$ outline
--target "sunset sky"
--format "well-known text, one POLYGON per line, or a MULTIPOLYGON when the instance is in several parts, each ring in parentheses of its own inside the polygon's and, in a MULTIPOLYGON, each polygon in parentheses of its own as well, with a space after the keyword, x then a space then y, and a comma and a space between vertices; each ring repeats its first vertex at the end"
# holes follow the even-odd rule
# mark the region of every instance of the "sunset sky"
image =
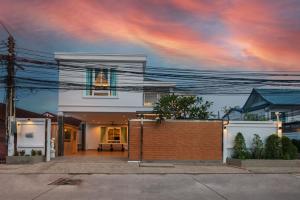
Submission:
MULTIPOLYGON (((146 54, 148 58, 148 63, 157 67, 190 67, 200 69, 206 68, 213 69, 266 70, 300 70, 300 0, 226 0, 222 1, 198 0, 125 0, 121 1, 115 0, 52 0, 46 1, 30 0, 26 1, 20 0, 0 0, 0 20, 6 24, 15 37, 19 46, 51 52, 58 51, 69 51, 111 53, 133 53, 146 54)), ((0 40, 5 40, 6 36, 4 31, 0 29, 0 40)))
POLYGON ((199 68, 221 68, 258 69, 300 69, 300 1, 296 0, 250 0, 230 0, 218 1, 202 0, 126 0, 122 1, 112 0, 63 0, 39 1, 1 0, 0 13, 0 19, 5 22, 16 36, 19 43, 26 46, 53 51, 96 51, 108 53, 145 53, 150 55, 150 62, 158 64, 157 60, 169 65, 173 64, 191 66, 199 68))

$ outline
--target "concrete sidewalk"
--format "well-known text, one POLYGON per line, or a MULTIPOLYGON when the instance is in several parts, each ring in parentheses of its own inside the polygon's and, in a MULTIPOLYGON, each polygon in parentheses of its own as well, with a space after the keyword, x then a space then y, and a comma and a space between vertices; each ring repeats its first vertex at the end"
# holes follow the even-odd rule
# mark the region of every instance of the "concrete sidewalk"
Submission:
POLYGON ((28 165, 0 165, 0 174, 208 174, 221 173, 219 174, 228 173, 248 173, 247 170, 231 167, 224 165, 209 165, 173 164, 172 167, 156 166, 139 167, 139 163, 117 162, 66 162, 52 161, 47 163, 40 163, 28 165))
POLYGON ((292 173, 297 174, 295 173, 300 173, 300 167, 248 167, 247 170, 251 173, 255 173, 260 174, 258 173, 265 174, 283 174, 292 173))
POLYGON ((300 167, 284 167, 280 168, 276 167, 250 167, 246 169, 227 165, 223 165, 219 163, 147 163, 129 163, 126 161, 118 159, 113 159, 99 160, 98 158, 90 157, 75 158, 71 157, 63 157, 47 162, 33 164, 19 165, 12 165, 0 164, 0 174, 233 174, 256 173, 276 174, 283 173, 300 173, 300 167))
POLYGON ((28 200, 35 199, 45 199, 49 200, 68 199, 76 200, 87 199, 94 199, 109 200, 113 199, 148 200, 197 200, 201 199, 218 200, 254 200, 283 200, 298 200, 300 197, 300 175, 283 174, 279 175, 273 174, 208 174, 197 175, 177 174, 169 174, 165 175, 161 174, 139 174, 141 175, 133 174, 120 175, 95 174, 91 175, 83 174, 78 175, 62 174, 0 174, 0 182, 3 183, 0 188, 1 199, 9 200, 16 199, 28 200), (76 181, 76 185, 58 185, 52 184, 63 178, 76 181))

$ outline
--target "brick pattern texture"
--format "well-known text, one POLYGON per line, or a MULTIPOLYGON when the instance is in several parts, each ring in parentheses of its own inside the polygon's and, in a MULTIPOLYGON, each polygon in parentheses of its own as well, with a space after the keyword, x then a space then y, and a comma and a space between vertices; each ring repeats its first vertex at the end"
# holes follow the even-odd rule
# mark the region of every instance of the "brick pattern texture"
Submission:
MULTIPOLYGON (((218 161, 222 160, 222 121, 198 121, 168 120, 161 123, 159 123, 152 121, 144 121, 143 130, 142 160, 156 161, 154 160, 193 161, 218 161)), ((130 121, 129 128, 129 160, 140 160, 140 146, 141 125, 140 121, 130 121)))

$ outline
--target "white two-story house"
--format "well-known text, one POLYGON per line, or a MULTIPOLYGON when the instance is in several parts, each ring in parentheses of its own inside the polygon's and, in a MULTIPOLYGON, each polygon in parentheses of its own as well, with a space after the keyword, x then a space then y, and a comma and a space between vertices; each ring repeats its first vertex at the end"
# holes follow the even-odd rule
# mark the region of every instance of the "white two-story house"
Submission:
POLYGON ((59 66, 59 77, 60 87, 58 101, 58 109, 60 129, 61 136, 59 138, 58 146, 59 155, 63 155, 64 141, 63 116, 73 117, 83 121, 82 132, 76 140, 84 150, 95 150, 99 148, 101 144, 105 146, 107 144, 122 144, 126 150, 128 138, 128 120, 136 117, 137 113, 144 112, 151 112, 153 103, 157 101, 161 95, 168 93, 175 87, 174 83, 163 82, 150 79, 145 77, 146 63, 146 56, 142 55, 109 55, 86 53, 54 53, 59 66))

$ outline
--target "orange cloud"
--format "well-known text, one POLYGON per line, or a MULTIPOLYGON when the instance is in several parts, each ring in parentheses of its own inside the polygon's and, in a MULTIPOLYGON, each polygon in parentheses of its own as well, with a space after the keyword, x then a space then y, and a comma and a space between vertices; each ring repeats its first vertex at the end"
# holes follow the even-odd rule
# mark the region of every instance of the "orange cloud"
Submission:
POLYGON ((265 3, 249 1, 244 1, 232 5, 224 15, 224 20, 228 27, 232 32, 232 37, 230 40, 235 43, 242 45, 247 52, 258 58, 269 66, 273 66, 277 68, 284 68, 295 69, 300 68, 300 59, 299 55, 300 51, 300 23, 296 16, 293 15, 299 10, 300 6, 289 4, 288 1, 265 3))
POLYGON ((277 1, 268 3, 259 1, 205 1, 190 0, 142 1, 133 0, 121 1, 90 1, 74 0, 33 2, 23 1, 12 3, 7 0, 0 9, 0 18, 9 21, 15 29, 23 28, 28 31, 27 25, 33 30, 43 30, 61 33, 92 43, 112 38, 116 40, 125 41, 138 44, 162 53, 166 56, 176 57, 180 61, 180 57, 189 58, 202 66, 215 67, 273 68, 282 69, 299 69, 300 60, 299 56, 300 50, 299 30, 300 22, 292 16, 299 6, 277 1), (290 17, 282 17, 285 11, 289 13, 290 17), (11 13, 15 14, 11 18, 11 13))
POLYGON ((175 5, 184 9, 198 16, 218 16, 218 20, 222 21, 223 24, 230 33, 229 37, 224 38, 224 43, 228 44, 229 48, 234 52, 239 52, 239 55, 234 58, 241 60, 243 67, 264 68, 291 69, 300 69, 300 36, 299 38, 300 30, 299 12, 300 6, 299 2, 293 1, 259 1, 255 0, 251 1, 233 0, 224 5, 225 1, 212 1, 200 4, 193 0, 179 1, 181 0, 172 0, 175 5))

